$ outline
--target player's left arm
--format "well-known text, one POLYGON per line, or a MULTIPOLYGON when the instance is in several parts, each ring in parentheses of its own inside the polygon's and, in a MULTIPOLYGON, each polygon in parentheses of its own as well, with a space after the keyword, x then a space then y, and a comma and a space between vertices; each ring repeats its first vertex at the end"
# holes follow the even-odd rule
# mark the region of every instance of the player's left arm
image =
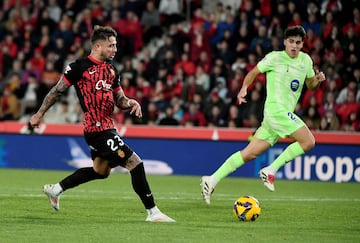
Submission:
POLYGON ((140 104, 134 99, 131 99, 126 96, 125 95, 122 89, 118 90, 120 91, 114 92, 115 104, 120 108, 124 110, 130 109, 130 114, 136 114, 134 115, 140 118, 142 117, 142 113, 140 104))
POLYGON ((305 81, 306 85, 310 90, 314 90, 317 89, 326 78, 324 73, 319 71, 320 70, 315 70, 315 76, 314 76, 310 78, 306 78, 305 81))

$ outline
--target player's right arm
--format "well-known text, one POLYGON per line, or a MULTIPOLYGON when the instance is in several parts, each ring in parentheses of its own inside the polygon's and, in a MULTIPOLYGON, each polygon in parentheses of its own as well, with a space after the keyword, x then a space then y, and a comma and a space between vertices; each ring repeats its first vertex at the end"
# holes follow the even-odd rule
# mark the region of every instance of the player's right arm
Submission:
POLYGON ((45 97, 38 111, 31 117, 29 122, 32 127, 38 127, 40 124, 44 115, 49 108, 58 100, 69 87, 69 85, 64 81, 63 76, 59 79, 59 80, 56 85, 51 88, 51 89, 45 97))
POLYGON ((257 76, 258 75, 261 73, 257 66, 256 66, 245 76, 244 81, 242 87, 237 96, 238 101, 239 105, 247 102, 245 98, 245 97, 247 94, 247 90, 248 88, 253 82, 257 76))

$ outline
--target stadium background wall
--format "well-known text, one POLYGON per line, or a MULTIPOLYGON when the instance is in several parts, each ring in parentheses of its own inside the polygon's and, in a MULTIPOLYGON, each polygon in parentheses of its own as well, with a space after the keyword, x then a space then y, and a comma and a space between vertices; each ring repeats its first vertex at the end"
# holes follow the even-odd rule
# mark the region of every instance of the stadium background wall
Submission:
MULTIPOLYGON (((145 167, 149 173, 157 174, 202 175, 212 173, 228 155, 243 148, 254 130, 247 129, 194 128, 137 126, 118 127, 120 134, 124 137, 124 141, 128 144, 144 159, 145 167)), ((0 122, 0 168, 16 168, 62 170, 73 170, 77 167, 84 166, 84 161, 90 161, 88 148, 83 138, 81 125, 64 125, 48 124, 41 126, 36 132, 42 134, 27 134, 26 124, 15 122, 0 122), (78 157, 73 152, 83 151, 86 157, 78 157)), ((360 133, 320 132, 314 132, 317 144, 313 150, 289 163, 276 174, 277 178, 293 180, 314 180, 339 182, 360 182, 360 133)), ((245 165, 240 169, 234 172, 231 176, 248 177, 257 177, 258 170, 273 160, 286 147, 290 140, 284 139, 254 161, 245 165)))

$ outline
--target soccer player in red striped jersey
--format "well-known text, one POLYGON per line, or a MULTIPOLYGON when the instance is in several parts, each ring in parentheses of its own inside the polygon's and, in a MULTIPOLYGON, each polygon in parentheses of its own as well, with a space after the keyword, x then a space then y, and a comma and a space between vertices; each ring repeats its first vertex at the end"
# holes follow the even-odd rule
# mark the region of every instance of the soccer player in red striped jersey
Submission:
POLYGON ((37 112, 31 117, 29 122, 32 127, 38 127, 47 111, 62 95, 69 87, 74 86, 84 114, 84 137, 91 150, 91 156, 93 160, 93 166, 78 169, 72 174, 55 184, 50 184, 44 185, 44 193, 48 196, 51 206, 56 210, 60 210, 59 201, 61 193, 69 189, 90 181, 97 179, 104 179, 108 177, 112 168, 118 166, 122 166, 130 171, 132 184, 134 190, 138 195, 148 213, 146 221, 157 222, 174 222, 176 221, 161 212, 155 204, 154 198, 146 178, 143 163, 139 156, 126 144, 116 130, 112 116, 115 105, 121 109, 126 110, 130 110, 130 113, 140 118, 142 115, 141 106, 136 100, 126 97, 120 85, 120 77, 118 72, 112 62, 117 50, 117 32, 110 27, 104 26, 95 26, 93 32, 91 39, 92 44, 91 53, 87 57, 79 59, 68 65, 60 79, 57 83, 49 92, 44 99, 42 104, 37 112))

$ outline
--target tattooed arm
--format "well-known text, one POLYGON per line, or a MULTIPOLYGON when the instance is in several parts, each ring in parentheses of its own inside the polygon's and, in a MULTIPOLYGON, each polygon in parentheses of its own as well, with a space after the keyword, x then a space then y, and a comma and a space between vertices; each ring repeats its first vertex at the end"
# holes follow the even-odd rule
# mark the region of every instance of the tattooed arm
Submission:
POLYGON ((115 93, 115 98, 116 106, 124 110, 126 109, 130 109, 130 114, 136 114, 134 115, 140 118, 142 117, 142 113, 140 104, 134 99, 131 99, 125 96, 123 90, 121 90, 115 93))
POLYGON ((42 104, 37 112, 31 117, 29 122, 32 127, 37 127, 39 126, 44 115, 47 111, 60 97, 69 87, 61 77, 60 79, 55 86, 53 86, 49 92, 45 97, 42 104))

